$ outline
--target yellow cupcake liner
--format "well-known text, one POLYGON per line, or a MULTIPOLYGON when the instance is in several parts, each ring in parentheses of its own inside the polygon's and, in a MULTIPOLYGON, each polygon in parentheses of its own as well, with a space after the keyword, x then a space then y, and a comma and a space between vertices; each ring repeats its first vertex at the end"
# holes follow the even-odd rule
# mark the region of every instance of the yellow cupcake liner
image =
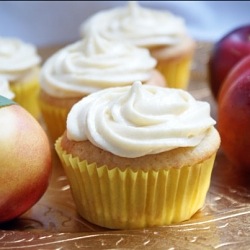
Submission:
POLYGON ((24 108, 30 113, 37 119, 39 118, 41 113, 40 108, 38 102, 38 94, 40 87, 40 86, 37 80, 32 80, 32 81, 21 83, 10 84, 11 91, 12 90, 15 94, 15 96, 14 101, 24 108))
POLYGON ((190 72, 192 60, 192 56, 186 56, 179 60, 159 60, 156 67, 161 73, 165 78, 168 87, 172 88, 176 88, 187 89, 189 82, 190 76, 190 72))
POLYGON ((40 99, 39 98, 39 102, 42 115, 44 121, 47 129, 47 132, 51 141, 53 142, 61 136, 64 132, 66 128, 66 123, 67 117, 69 110, 68 108, 56 107, 47 103, 40 99))
POLYGON ((193 214, 203 206, 210 183, 211 174, 214 162, 215 154, 203 162, 190 166, 157 170, 150 170, 146 171, 142 170, 134 171, 128 167, 124 172, 117 167, 110 170, 106 165, 98 166, 94 163, 89 164, 86 160, 82 161, 63 150, 61 146, 61 137, 55 142, 55 148, 63 166, 71 188, 72 193, 78 212, 82 217, 90 222, 106 228, 115 229, 132 229, 166 225, 181 222, 190 219, 193 214))

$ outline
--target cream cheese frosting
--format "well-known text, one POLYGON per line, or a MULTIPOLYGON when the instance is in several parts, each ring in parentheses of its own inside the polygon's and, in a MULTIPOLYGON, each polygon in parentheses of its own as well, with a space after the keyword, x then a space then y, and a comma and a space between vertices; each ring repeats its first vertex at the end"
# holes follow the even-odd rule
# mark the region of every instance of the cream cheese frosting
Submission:
POLYGON ((96 92, 84 98, 73 106, 68 115, 67 122, 67 136, 69 140, 80 141, 88 140, 96 146, 119 156, 131 158, 168 151, 180 147, 193 147, 198 145, 206 135, 207 131, 215 124, 215 120, 210 116, 210 106, 207 102, 197 101, 186 91, 179 89, 164 88, 151 85, 143 85, 138 81, 131 86, 111 88, 96 92))
POLYGON ((5 77, 9 82, 17 80, 25 76, 30 70, 39 65, 41 60, 36 50, 35 46, 15 38, 10 38, 0 37, 0 76, 5 77))
POLYGON ((86 20, 80 27, 80 32, 83 38, 90 30, 94 30, 104 37, 109 40, 116 39, 123 41, 128 41, 135 45, 148 48, 158 46, 169 46, 177 44, 182 41, 183 37, 187 37, 187 31, 184 19, 173 14, 167 11, 155 10, 143 7, 142 7, 135 1, 129 1, 127 6, 115 8, 108 10, 101 11, 86 20))
POLYGON ((1 77, 0 78, 0 95, 13 100, 15 96, 15 95, 11 90, 9 86, 9 84, 7 80, 1 77))
POLYGON ((131 85, 136 79, 144 82, 148 81, 152 72, 156 65, 156 60, 152 57, 147 49, 138 48, 135 46, 130 44, 126 44, 114 41, 109 41, 99 36, 94 32, 92 32, 83 39, 67 46, 60 50, 48 59, 42 67, 40 80, 42 89, 49 94, 56 97, 80 97, 108 87, 131 85))

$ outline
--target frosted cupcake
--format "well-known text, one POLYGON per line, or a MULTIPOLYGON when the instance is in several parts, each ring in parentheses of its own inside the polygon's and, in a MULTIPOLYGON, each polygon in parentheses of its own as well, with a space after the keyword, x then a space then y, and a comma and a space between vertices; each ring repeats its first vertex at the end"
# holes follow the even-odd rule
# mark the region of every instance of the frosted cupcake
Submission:
POLYGON ((66 127, 66 118, 69 111, 73 104, 89 94, 106 88, 113 87, 131 85, 135 80, 139 80, 146 84, 156 83, 164 87, 165 81, 161 74, 155 68, 156 64, 156 60, 150 56, 149 50, 138 48, 132 45, 119 43, 114 41, 108 41, 98 36, 93 31, 89 36, 73 44, 66 46, 49 58, 42 67, 40 81, 41 85, 40 104, 43 115, 50 135, 53 140, 58 138, 64 131, 66 127))
POLYGON ((11 89, 15 95, 14 101, 15 101, 32 114, 35 118, 39 118, 40 111, 37 99, 38 95, 39 88, 38 77, 41 59, 37 53, 36 48, 32 45, 15 38, 8 38, 0 37, 0 77, 5 78, 9 83, 11 89))
POLYGON ((138 46, 146 48, 150 50, 151 54, 158 62, 157 67, 164 76, 169 87, 181 88, 185 89, 188 85, 190 74, 190 68, 195 48, 195 43, 188 33, 183 19, 167 11, 162 11, 145 8, 138 5, 136 1, 129 1, 128 5, 124 7, 114 8, 110 10, 101 11, 91 17, 80 26, 80 31, 83 38, 90 30, 94 30, 107 39, 111 40, 115 39, 122 42, 126 41, 138 46))
POLYGON ((55 148, 65 170, 79 214, 87 220, 97 225, 113 229, 119 229, 140 228, 178 223, 188 219, 203 206, 209 186, 214 161, 220 142, 219 134, 214 127, 215 122, 210 116, 210 106, 207 102, 196 101, 187 91, 148 85, 143 85, 138 81, 131 86, 112 88, 96 92, 81 100, 72 107, 67 119, 67 128, 64 134, 56 141, 55 148))

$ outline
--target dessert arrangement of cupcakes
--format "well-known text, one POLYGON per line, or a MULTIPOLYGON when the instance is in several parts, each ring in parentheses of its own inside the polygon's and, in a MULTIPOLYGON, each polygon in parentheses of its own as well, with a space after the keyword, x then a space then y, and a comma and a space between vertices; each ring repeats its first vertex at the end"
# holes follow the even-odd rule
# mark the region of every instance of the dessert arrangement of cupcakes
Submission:
POLYGON ((37 120, 40 116, 40 110, 38 102, 39 80, 39 76, 40 64, 41 60, 34 45, 24 42, 17 38, 0 37, 0 77, 5 79, 8 81, 10 88, 15 94, 14 101, 19 104, 33 115, 37 120))
POLYGON ((215 158, 220 145, 220 136, 215 127, 216 121, 211 117, 209 103, 197 100, 187 91, 190 75, 190 69, 195 49, 195 42, 188 33, 183 18, 176 16, 169 12, 142 7, 138 2, 130 1, 125 6, 98 12, 85 21, 80 27, 82 38, 62 48, 53 54, 41 65, 35 46, 12 38, 0 38, 0 94, 17 102, 37 118, 41 115, 44 121, 48 138, 67 176, 78 213, 86 220, 97 225, 112 229, 133 229, 166 225, 182 222, 191 218, 204 204, 209 187, 215 158))
POLYGON ((157 69, 164 75, 168 87, 181 88, 186 89, 188 86, 190 75, 190 70, 195 48, 195 41, 188 33, 184 19, 169 12, 160 10, 146 8, 141 6, 137 1, 129 1, 126 6, 100 11, 81 24, 80 31, 83 38, 91 29, 93 29, 108 40, 116 40, 124 42, 128 42, 140 47, 146 48, 150 51, 152 56, 157 60, 157 69))
POLYGON ((220 136, 214 127, 215 122, 210 115, 210 105, 206 102, 196 101, 189 93, 181 89, 165 88, 154 85, 144 85, 138 81, 129 86, 110 88, 93 93, 84 98, 73 106, 68 115, 66 132, 56 141, 55 147, 69 181, 78 212, 85 219, 100 226, 115 229, 126 229, 168 225, 190 219, 203 205, 210 184, 211 174, 215 157, 220 144, 220 136))
POLYGON ((136 80, 140 80, 145 84, 157 83, 161 86, 165 86, 165 81, 162 75, 155 68, 156 64, 156 60, 152 57, 147 49, 137 47, 131 44, 123 43, 114 40, 110 41, 100 36, 94 31, 87 34, 83 39, 78 41, 63 48, 51 56, 44 64, 41 69, 40 82, 41 86, 39 98, 42 113, 50 135, 53 140, 57 139, 64 131, 66 127, 66 121, 67 115, 72 106, 82 98, 92 93, 106 88, 130 85, 136 80))

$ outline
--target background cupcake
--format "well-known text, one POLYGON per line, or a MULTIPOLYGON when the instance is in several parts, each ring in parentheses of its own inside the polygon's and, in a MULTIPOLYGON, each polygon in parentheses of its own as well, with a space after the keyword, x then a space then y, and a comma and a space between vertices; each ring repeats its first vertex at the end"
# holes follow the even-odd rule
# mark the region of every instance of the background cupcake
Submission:
POLYGON ((66 127, 66 118, 69 111, 73 104, 89 94, 103 89, 111 87, 131 85, 135 80, 139 80, 146 84, 156 83, 164 87, 165 81, 161 74, 155 69, 156 61, 150 54, 148 50, 139 48, 135 46, 114 41, 109 41, 100 37, 95 32, 90 32, 84 39, 63 48, 48 59, 45 63, 42 68, 40 81, 41 85, 40 101, 42 113, 52 140, 57 139, 64 131, 66 127))
POLYGON ((38 95, 39 88, 38 77, 41 59, 37 53, 36 48, 32 45, 15 38, 8 38, 0 37, 0 77, 5 78, 9 83, 11 89, 15 94, 14 100, 32 114, 35 118, 39 118, 40 111, 37 99, 38 95))
POLYGON ((106 89, 92 94, 75 104, 68 115, 66 132, 57 141, 55 146, 69 180, 72 192, 78 211, 82 217, 93 223, 104 227, 122 229, 164 225, 181 222, 188 219, 203 206, 209 186, 214 159, 220 143, 219 135, 214 127, 215 121, 209 116, 210 108, 208 103, 197 101, 189 94, 182 90, 147 85, 143 85, 139 82, 135 82, 132 86, 106 89))
POLYGON ((157 67, 164 76, 169 87, 187 88, 190 74, 190 67, 192 60, 195 47, 195 43, 188 33, 184 21, 181 17, 178 17, 167 11, 155 10, 139 6, 136 1, 129 1, 128 5, 124 7, 116 8, 109 10, 101 11, 91 17, 80 26, 80 31, 83 38, 89 29, 93 29, 108 40, 116 39, 122 41, 122 42, 127 41, 135 45, 149 49, 153 57, 157 59, 157 67))
POLYGON ((9 84, 5 78, 1 78, 0 76, 0 95, 12 100, 14 99, 15 95, 11 90, 9 86, 9 84))

